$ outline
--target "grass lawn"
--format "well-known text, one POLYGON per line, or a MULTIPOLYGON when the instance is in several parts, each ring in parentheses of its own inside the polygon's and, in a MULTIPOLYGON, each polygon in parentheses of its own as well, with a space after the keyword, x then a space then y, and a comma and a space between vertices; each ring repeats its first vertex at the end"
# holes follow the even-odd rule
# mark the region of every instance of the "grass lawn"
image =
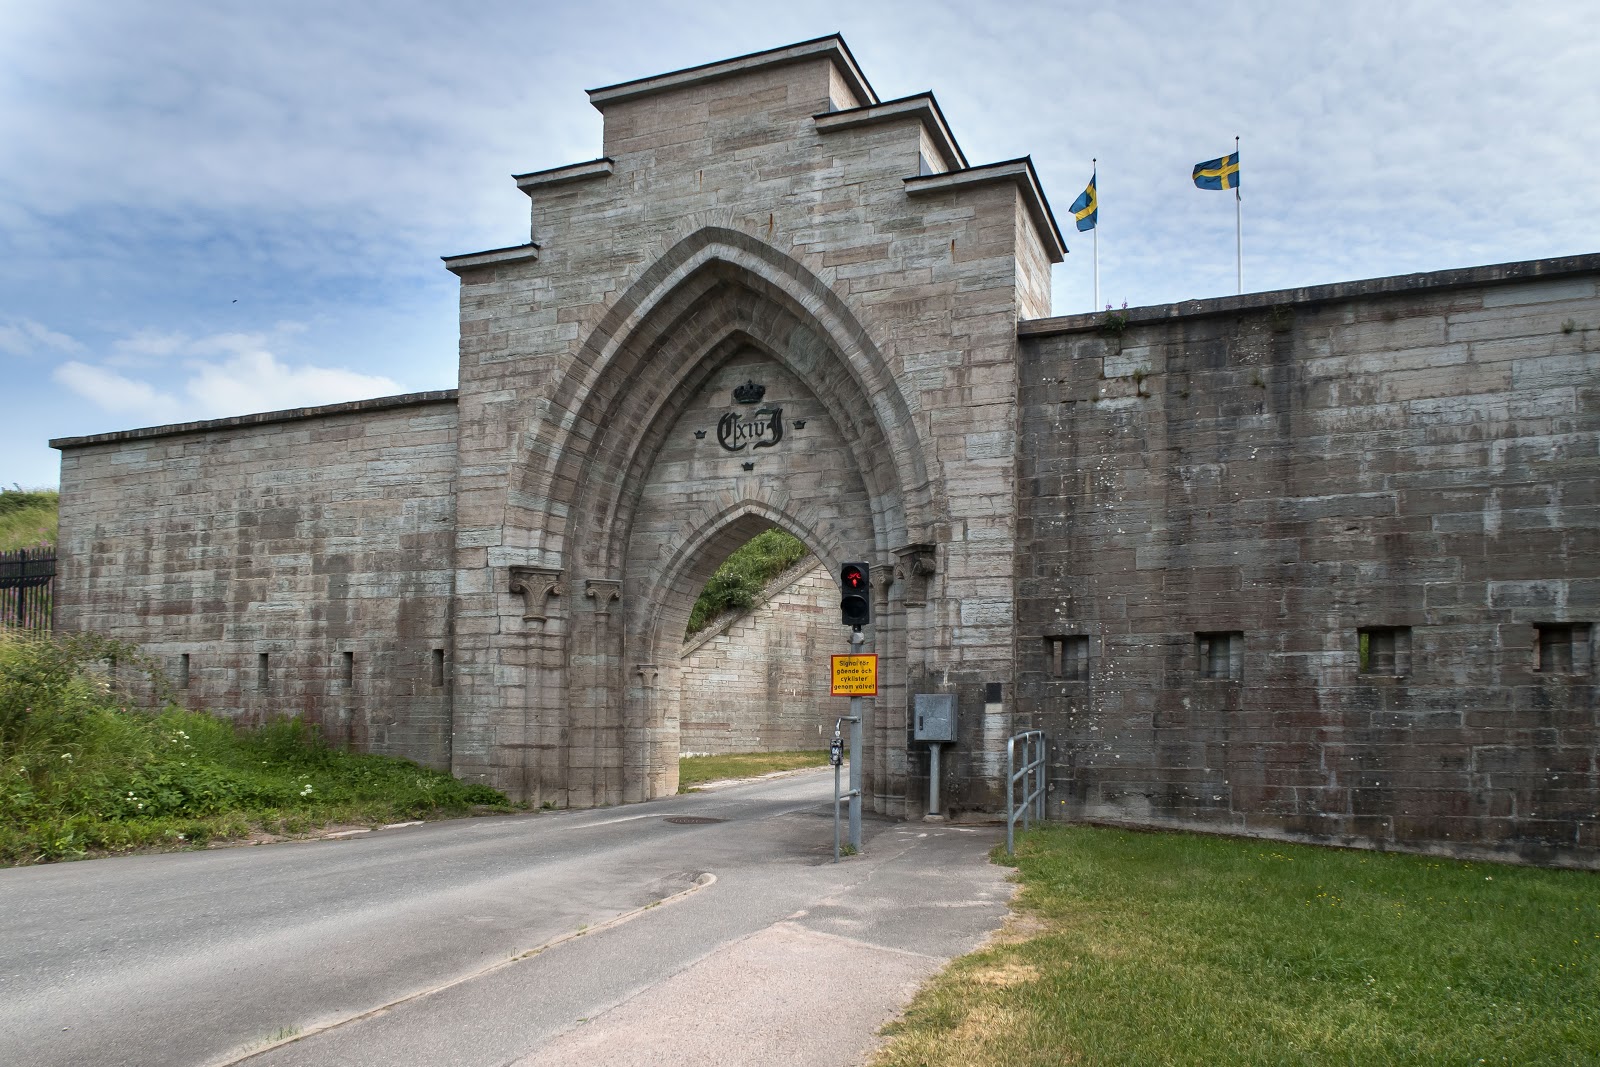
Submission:
POLYGON ((715 781, 752 777, 773 772, 827 765, 829 757, 828 750, 814 751, 749 753, 727 755, 689 756, 680 759, 680 793, 688 792, 694 787, 715 781))
POLYGON ((875 1067, 961 1065, 1344 1064, 1600 1064, 1600 874, 1544 870, 1171 833, 1135 833, 1087 827, 1050 827, 1019 838, 1016 863, 1022 887, 1011 926, 992 946, 956 961, 920 993, 873 1062, 875 1067))

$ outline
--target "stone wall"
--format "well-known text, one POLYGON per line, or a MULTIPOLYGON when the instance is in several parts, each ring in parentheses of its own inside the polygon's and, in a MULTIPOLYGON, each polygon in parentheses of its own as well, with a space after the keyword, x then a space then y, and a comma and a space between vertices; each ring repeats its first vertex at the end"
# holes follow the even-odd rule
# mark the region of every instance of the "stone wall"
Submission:
POLYGON ((1056 817, 1203 828, 1341 843, 1491 852, 1541 862, 1596 864, 1600 777, 1591 629, 1600 619, 1600 255, 1137 310, 1123 323, 1098 315, 1023 324, 1024 435, 1020 506, 1027 557, 1019 581, 1018 710, 1050 733, 1052 812, 1056 817))
POLYGON ((720 620, 685 643, 681 667, 680 746, 685 754, 812 750, 826 748, 836 718, 848 712, 848 698, 830 697, 829 656, 846 650, 838 620, 838 587, 826 567, 812 558, 776 580, 762 600, 750 610, 720 620))
POLYGON ((450 756, 450 613, 454 530, 456 410, 453 393, 441 392, 52 442, 62 450, 58 629, 92 631, 140 643, 161 661, 187 704, 253 721, 286 714, 320 724, 331 740, 447 768, 450 756))

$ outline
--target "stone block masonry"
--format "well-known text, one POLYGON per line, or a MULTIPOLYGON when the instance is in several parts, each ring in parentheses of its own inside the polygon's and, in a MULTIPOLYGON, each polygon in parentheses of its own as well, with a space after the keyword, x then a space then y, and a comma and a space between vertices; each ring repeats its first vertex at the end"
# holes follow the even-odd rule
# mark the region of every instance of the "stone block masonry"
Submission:
POLYGON ((1592 637, 1600 613, 1600 256, 1130 311, 1126 324, 1095 315, 1023 324, 1022 568, 1018 583, 1020 710, 1052 739, 1052 813, 1061 818, 1190 827, 1349 844, 1487 854, 1544 863, 1595 864, 1600 808, 1600 752, 1592 637), (1074 640, 1088 653, 1087 671, 1064 669, 1057 648, 1074 640))
POLYGON ((454 392, 439 392, 51 442, 64 452, 60 517, 62 576, 56 609, 58 629, 92 631, 140 643, 163 664, 186 704, 256 720, 296 716, 319 726, 331 742, 408 757, 441 770, 450 766, 451 601, 453 580, 456 412, 454 392))

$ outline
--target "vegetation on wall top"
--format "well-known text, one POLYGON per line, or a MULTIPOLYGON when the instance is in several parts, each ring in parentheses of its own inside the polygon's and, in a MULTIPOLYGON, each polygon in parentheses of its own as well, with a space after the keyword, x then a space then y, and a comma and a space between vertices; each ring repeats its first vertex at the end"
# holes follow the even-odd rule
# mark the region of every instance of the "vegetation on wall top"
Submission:
POLYGON ((709 579, 691 611, 686 635, 697 634, 725 612, 750 610, 769 582, 807 557, 809 553, 803 542, 782 529, 772 528, 758 535, 732 553, 709 579))
POLYGON ((52 489, 24 489, 16 485, 10 489, 0 488, 0 552, 51 545, 56 542, 59 493, 52 489))

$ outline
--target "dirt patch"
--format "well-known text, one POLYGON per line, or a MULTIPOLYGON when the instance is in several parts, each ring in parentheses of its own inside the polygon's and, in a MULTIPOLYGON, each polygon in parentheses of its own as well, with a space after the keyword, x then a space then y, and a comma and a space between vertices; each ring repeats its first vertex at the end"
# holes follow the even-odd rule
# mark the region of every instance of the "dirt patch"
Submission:
POLYGON ((1006 946, 1018 944, 1051 932, 1056 928, 1038 915, 1014 910, 1009 913, 1003 927, 992 936, 989 944, 995 946, 1006 946))
POLYGON ((1007 960, 985 968, 972 970, 966 978, 974 984, 994 988, 1008 989, 1034 981, 1041 977, 1039 970, 1034 966, 1007 960))

